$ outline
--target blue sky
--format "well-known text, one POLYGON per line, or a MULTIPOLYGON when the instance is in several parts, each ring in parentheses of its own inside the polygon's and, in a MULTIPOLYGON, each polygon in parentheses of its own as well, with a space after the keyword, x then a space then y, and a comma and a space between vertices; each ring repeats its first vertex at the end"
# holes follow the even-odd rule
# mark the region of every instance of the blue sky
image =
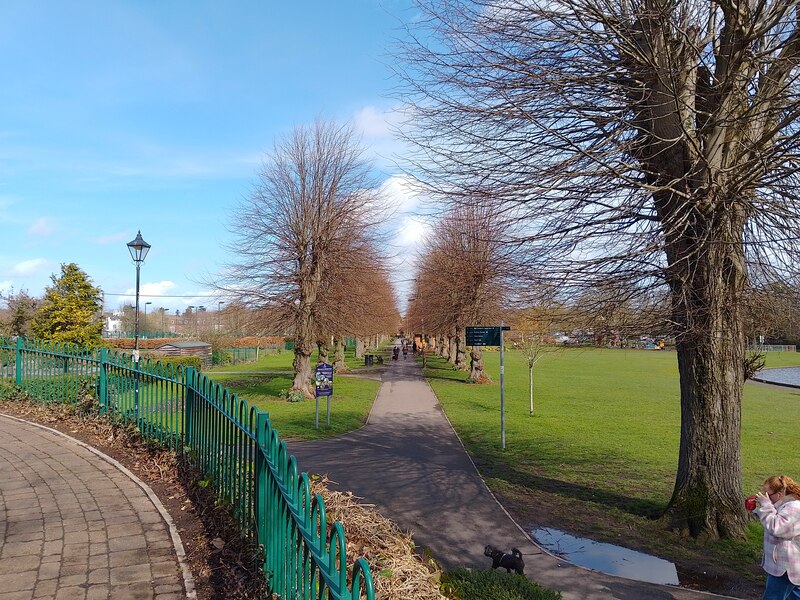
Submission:
MULTIPOLYGON (((142 268, 142 294, 187 296, 183 298, 148 297, 154 305, 183 310, 188 305, 217 305, 197 281, 220 268, 228 258, 221 246, 230 235, 225 226, 237 203, 246 195, 274 138, 318 117, 352 121, 372 155, 386 190, 406 215, 414 211, 415 203, 393 161, 400 148, 388 126, 396 117, 390 54, 401 24, 416 16, 409 0, 347 0, 342 2, 190 1, 38 2, 7 0, 0 4, 0 194, 0 289, 25 289, 38 296, 62 263, 75 262, 106 292, 106 308, 116 308, 133 291, 135 270, 125 245, 140 231, 153 248, 142 268)), ((420 227, 407 219, 399 219, 396 239, 401 245, 417 238, 420 227)))

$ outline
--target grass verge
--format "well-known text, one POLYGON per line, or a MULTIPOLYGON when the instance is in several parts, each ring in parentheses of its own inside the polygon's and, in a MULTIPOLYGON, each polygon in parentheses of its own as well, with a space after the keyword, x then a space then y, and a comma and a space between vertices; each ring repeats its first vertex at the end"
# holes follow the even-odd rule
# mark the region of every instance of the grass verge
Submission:
POLYGON ((373 402, 380 386, 380 381, 351 377, 339 377, 334 379, 334 394, 331 398, 331 426, 326 425, 326 398, 319 398, 319 429, 315 428, 316 403, 314 399, 297 402, 291 402, 279 397, 280 392, 292 386, 292 375, 251 375, 216 373, 210 375, 214 380, 247 401, 249 405, 269 413, 272 422, 282 438, 310 439, 318 439, 339 435, 357 429, 365 423, 373 402))
MULTIPOLYGON (((713 541, 681 539, 667 531, 659 517, 668 504, 674 483, 680 432, 680 397, 676 358, 673 352, 591 349, 570 349, 544 356, 534 370, 534 412, 531 416, 527 366, 522 352, 506 352, 505 371, 506 449, 500 449, 499 353, 484 352, 488 372, 495 382, 484 385, 465 384, 468 373, 454 371, 438 357, 428 357, 427 376, 446 412, 489 485, 517 520, 529 530, 537 526, 557 527, 582 536, 635 548, 675 561, 688 585, 729 593, 744 592, 734 579, 743 577, 754 590, 760 585, 761 526, 755 521, 744 540, 713 541)), ((755 490, 770 473, 800 474, 800 455, 784 452, 792 446, 793 428, 782 425, 800 421, 800 391, 747 384, 742 409, 742 445, 744 490, 755 490)), ((800 354, 768 353, 767 366, 800 365, 800 354)))
MULTIPOLYGON (((217 366, 203 372, 214 379, 221 373, 270 372, 292 371, 294 355, 292 351, 261 353, 257 361, 246 363, 241 363, 223 366, 217 366)), ((345 363, 349 370, 354 370, 362 373, 377 370, 381 365, 375 364, 370 367, 365 367, 363 358, 356 358, 353 350, 346 350, 345 355, 345 363)), ((389 353, 383 349, 378 351, 374 350, 365 351, 369 354, 380 354, 387 358, 389 353)), ((315 351, 311 357, 312 366, 318 363, 318 355, 315 351)), ((334 357, 331 353, 328 360, 332 362, 334 357)))
POLYGON ((460 568, 446 572, 442 578, 442 591, 452 598, 461 598, 465 600, 558 600, 562 598, 561 594, 544 588, 520 575, 509 575, 497 570, 475 570, 460 568))

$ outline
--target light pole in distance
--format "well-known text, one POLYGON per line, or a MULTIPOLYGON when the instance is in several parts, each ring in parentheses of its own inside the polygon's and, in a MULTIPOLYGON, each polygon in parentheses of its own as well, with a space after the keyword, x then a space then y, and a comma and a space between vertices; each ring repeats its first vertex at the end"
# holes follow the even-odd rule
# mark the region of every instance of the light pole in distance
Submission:
POLYGON ((133 355, 134 363, 134 414, 138 420, 139 405, 139 314, 140 268, 146 257, 151 247, 142 237, 140 231, 138 231, 136 238, 127 244, 131 256, 136 266, 135 307, 135 327, 134 334, 135 338, 133 355))
POLYGON ((153 301, 149 301, 144 303, 144 310, 143 333, 143 337, 147 338, 147 306, 153 303, 151 302, 153 301))
POLYGON ((196 336, 199 340, 200 325, 199 316, 200 311, 205 312, 206 308, 206 307, 201 305, 196 308, 195 315, 197 317, 196 322, 196 336))

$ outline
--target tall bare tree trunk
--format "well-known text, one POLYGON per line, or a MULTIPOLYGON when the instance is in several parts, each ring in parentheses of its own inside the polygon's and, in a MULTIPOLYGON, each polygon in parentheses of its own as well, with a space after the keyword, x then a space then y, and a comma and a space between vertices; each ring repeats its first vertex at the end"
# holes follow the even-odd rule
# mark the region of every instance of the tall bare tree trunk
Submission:
POLYGON ((337 336, 334 336, 334 345, 335 351, 334 366, 337 373, 343 373, 348 371, 345 360, 345 345, 343 339, 337 336))
POLYGON ((357 336, 355 342, 355 359, 363 359, 365 352, 365 344, 363 338, 357 336))
POLYGON ((457 348, 457 339, 453 336, 448 336, 448 346, 449 350, 448 363, 454 366, 456 362, 457 348))
POLYGON ((454 339, 456 344, 455 359, 454 365, 457 369, 466 371, 468 368, 466 361, 466 348, 460 336, 456 336, 454 339))
POLYGON ((480 346, 472 346, 470 354, 470 379, 475 383, 487 383, 491 381, 484 369, 484 363, 480 346))
POLYGON ((330 348, 329 341, 330 340, 325 339, 321 340, 317 340, 318 356, 320 364, 321 362, 328 363, 329 353, 330 348))
POLYGON ((312 302, 302 302, 298 307, 299 313, 296 323, 294 358, 293 362, 294 378, 291 391, 302 391, 307 397, 313 397, 314 393, 311 383, 312 374, 311 365, 311 357, 313 349, 313 331, 312 302))
POLYGON ((439 343, 440 345, 438 349, 440 355, 445 359, 449 359, 450 355, 449 348, 449 338, 446 336, 441 336, 439 343))
POLYGON ((742 502, 742 481, 740 443, 741 409, 746 355, 742 321, 741 302, 746 282, 746 271, 743 246, 744 215, 735 206, 720 212, 714 219, 706 219, 696 224, 697 236, 685 236, 668 246, 674 319, 680 329, 676 339, 681 395, 681 432, 678 469, 675 488, 666 514, 671 525, 694 536, 704 533, 712 537, 737 535, 744 530, 747 517, 742 502), (697 239, 713 241, 700 250, 697 249, 697 239))

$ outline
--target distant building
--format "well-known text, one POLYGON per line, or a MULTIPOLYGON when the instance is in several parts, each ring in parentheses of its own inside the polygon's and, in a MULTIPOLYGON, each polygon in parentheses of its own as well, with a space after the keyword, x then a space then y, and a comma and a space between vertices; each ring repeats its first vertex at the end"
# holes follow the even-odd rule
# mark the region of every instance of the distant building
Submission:
POLYGON ((111 315, 106 315, 105 319, 103 336, 111 337, 115 335, 119 335, 122 331, 122 318, 123 314, 122 311, 113 311, 111 315))

